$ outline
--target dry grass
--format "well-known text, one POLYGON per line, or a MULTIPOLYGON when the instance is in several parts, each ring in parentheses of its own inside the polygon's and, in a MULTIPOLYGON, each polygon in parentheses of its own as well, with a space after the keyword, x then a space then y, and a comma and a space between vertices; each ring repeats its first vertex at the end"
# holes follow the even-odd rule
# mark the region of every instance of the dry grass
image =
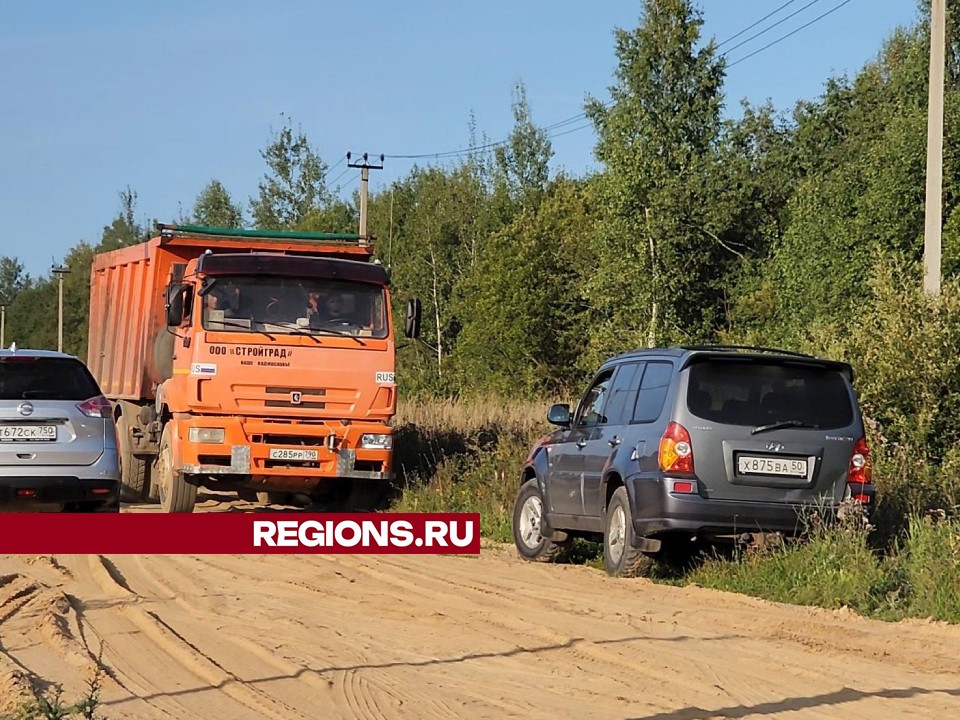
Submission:
POLYGON ((546 415, 549 405, 555 401, 547 400, 532 402, 488 398, 481 401, 462 402, 457 400, 435 401, 408 400, 399 402, 396 420, 398 425, 411 424, 419 427, 446 431, 455 430, 465 434, 493 427, 509 428, 512 432, 531 433, 538 432, 546 428, 546 415))
POLYGON ((519 475, 523 460, 531 445, 552 428, 545 420, 550 401, 531 403, 490 398, 482 401, 461 402, 452 400, 428 402, 409 401, 402 403, 397 416, 396 464, 402 493, 394 507, 396 511, 433 512, 480 512, 481 530, 485 536, 502 541, 509 541, 513 504, 519 484, 519 475))

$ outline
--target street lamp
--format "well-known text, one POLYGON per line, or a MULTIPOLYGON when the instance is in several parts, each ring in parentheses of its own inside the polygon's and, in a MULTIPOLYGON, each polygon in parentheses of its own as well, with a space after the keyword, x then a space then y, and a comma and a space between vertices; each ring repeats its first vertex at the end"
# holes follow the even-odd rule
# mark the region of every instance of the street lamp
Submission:
POLYGON ((62 265, 60 266, 52 266, 51 271, 58 276, 58 291, 59 295, 58 322, 58 352, 62 352, 63 346, 63 275, 72 271, 67 267, 62 265))

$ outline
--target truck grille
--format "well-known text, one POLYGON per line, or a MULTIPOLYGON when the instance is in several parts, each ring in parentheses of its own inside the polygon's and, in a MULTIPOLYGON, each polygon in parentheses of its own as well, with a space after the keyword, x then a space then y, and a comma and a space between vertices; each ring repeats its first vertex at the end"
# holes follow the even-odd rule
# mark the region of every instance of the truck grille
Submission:
POLYGON ((323 397, 327 394, 325 389, 309 389, 301 390, 297 388, 273 387, 266 387, 265 392, 269 395, 277 395, 275 399, 266 399, 263 404, 267 407, 300 408, 313 409, 324 409, 327 404, 323 401, 319 401, 312 398, 323 397), (299 402, 293 402, 296 398, 299 402))

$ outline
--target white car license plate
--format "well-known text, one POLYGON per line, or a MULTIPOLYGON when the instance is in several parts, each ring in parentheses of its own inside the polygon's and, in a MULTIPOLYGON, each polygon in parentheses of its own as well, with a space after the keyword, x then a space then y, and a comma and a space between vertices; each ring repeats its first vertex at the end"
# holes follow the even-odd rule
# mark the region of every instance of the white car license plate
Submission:
POLYGON ((276 460, 308 461, 317 460, 319 456, 318 450, 314 449, 297 449, 271 448, 269 452, 269 458, 276 460))
POLYGON ((742 455, 738 457, 738 473, 742 475, 750 474, 777 475, 806 478, 808 474, 808 463, 806 459, 775 458, 746 456, 742 455))
POLYGON ((42 425, 6 424, 0 426, 0 441, 5 442, 22 442, 55 441, 57 438, 57 426, 52 424, 42 425))

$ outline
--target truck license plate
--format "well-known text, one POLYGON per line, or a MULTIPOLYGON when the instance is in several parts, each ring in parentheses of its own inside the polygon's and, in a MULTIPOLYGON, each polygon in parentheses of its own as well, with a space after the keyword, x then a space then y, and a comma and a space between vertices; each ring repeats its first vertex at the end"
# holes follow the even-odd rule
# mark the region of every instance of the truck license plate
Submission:
POLYGON ((318 450, 312 449, 297 449, 271 448, 269 452, 269 458, 277 460, 309 461, 318 459, 319 455, 318 450))
POLYGON ((11 424, 7 425, 0 425, 0 441, 5 442, 21 442, 54 441, 57 439, 57 427, 54 425, 32 425, 11 424))
POLYGON ((740 455, 738 459, 738 473, 742 475, 754 474, 769 475, 777 475, 806 478, 808 473, 808 464, 806 459, 755 457, 740 455))

